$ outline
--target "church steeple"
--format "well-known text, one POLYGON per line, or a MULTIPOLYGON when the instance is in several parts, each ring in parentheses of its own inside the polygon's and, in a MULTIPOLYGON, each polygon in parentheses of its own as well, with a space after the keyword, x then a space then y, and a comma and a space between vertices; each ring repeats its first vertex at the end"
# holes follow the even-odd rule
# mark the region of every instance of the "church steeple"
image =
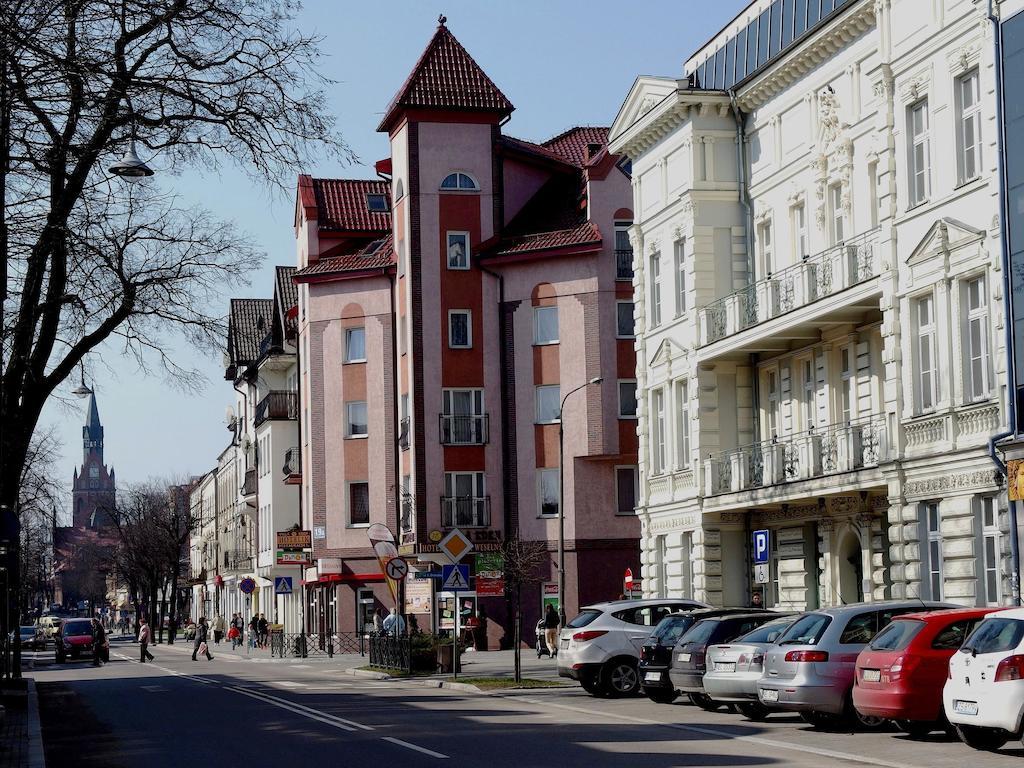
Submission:
POLYGON ((83 430, 83 462, 88 462, 90 456, 95 456, 99 464, 103 464, 103 440, 104 430, 100 420, 95 394, 91 393, 89 397, 89 405, 87 418, 83 430))

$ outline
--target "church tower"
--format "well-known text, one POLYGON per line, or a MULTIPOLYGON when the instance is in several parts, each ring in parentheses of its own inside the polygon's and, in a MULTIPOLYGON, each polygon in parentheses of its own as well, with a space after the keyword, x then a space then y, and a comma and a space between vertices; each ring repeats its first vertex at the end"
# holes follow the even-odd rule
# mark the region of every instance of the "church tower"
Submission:
POLYGON ((110 520, 107 510, 113 505, 115 497, 115 474, 113 468, 107 468, 103 462, 104 429, 100 421, 95 394, 90 394, 88 412, 83 431, 83 463, 81 469, 75 471, 73 478, 73 528, 103 529, 110 526, 110 520))

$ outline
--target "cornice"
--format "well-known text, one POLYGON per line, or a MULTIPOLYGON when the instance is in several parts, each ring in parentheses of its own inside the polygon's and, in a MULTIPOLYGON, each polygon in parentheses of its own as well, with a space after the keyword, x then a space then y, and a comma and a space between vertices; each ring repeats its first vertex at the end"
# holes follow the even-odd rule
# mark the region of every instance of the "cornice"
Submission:
POLYGON ((708 115, 713 108, 719 116, 726 116, 730 108, 729 98, 724 92, 706 91, 696 91, 681 87, 658 104, 654 106, 625 131, 610 142, 609 149, 613 153, 626 155, 635 160, 653 146, 674 131, 693 114, 708 115))

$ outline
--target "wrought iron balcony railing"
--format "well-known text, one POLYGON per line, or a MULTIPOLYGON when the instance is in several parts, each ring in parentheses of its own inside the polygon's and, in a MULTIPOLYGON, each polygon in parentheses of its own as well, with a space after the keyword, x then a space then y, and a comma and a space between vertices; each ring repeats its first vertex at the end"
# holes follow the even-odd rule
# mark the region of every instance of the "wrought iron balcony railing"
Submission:
POLYGON ((400 420, 398 441, 399 447, 403 450, 409 449, 409 438, 410 420, 408 416, 400 420))
POLYGON ((707 496, 767 487, 844 472, 875 467, 887 459, 890 447, 883 417, 866 417, 853 422, 817 428, 789 436, 779 437, 709 455, 705 461, 703 494, 707 496))
POLYGON ((236 550, 225 553, 225 567, 230 570, 251 570, 254 562, 254 554, 246 550, 236 550))
POLYGON ((861 283, 879 274, 879 265, 875 252, 876 230, 872 230, 815 255, 806 257, 801 261, 709 304, 699 311, 700 346, 707 345, 861 283))
POLYGON ((299 447, 292 447, 285 452, 285 463, 282 471, 285 476, 296 476, 301 475, 301 452, 299 447))
POLYGON ((615 249, 616 267, 616 280, 631 281, 634 275, 633 264, 633 249, 615 249))
POLYGON ((488 415, 447 415, 443 414, 439 416, 440 432, 440 442, 444 445, 479 445, 486 444, 489 439, 489 420, 488 415))
POLYGON ((490 496, 477 497, 463 496, 441 497, 442 519, 442 528, 458 528, 485 527, 490 526, 490 496))
POLYGON ((241 495, 244 497, 253 496, 257 494, 257 485, 258 481, 256 468, 246 469, 241 491, 241 495))
POLYGON ((271 391, 257 403, 254 422, 257 427, 267 420, 295 420, 298 416, 298 402, 297 393, 289 391, 271 391))

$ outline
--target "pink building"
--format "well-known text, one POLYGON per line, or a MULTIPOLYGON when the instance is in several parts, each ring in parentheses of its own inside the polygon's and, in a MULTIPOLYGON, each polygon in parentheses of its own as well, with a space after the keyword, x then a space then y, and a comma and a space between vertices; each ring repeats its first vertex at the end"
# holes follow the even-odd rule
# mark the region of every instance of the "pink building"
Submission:
MULTIPOLYGON (((381 181, 299 178, 296 215, 298 253, 303 507, 318 566, 306 578, 309 631, 355 631, 391 601, 367 541, 366 526, 387 523, 415 570, 442 561, 435 542, 454 526, 472 538, 477 552, 494 551, 510 533, 546 543, 552 558, 525 593, 527 638, 545 599, 554 600, 559 495, 559 417, 565 430, 566 610, 571 617, 579 605, 619 597, 625 568, 639 574, 639 526, 634 513, 637 456, 631 254, 626 230, 632 220, 629 168, 607 151, 607 128, 579 127, 537 145, 502 134, 514 106, 442 24, 388 108, 379 128, 390 136, 391 157, 376 164, 381 181)), ((447 629, 454 603, 432 580, 408 580, 404 604, 423 628, 447 629)), ((491 648, 507 642, 505 597, 470 594, 460 597, 461 606, 487 610, 491 648)))

